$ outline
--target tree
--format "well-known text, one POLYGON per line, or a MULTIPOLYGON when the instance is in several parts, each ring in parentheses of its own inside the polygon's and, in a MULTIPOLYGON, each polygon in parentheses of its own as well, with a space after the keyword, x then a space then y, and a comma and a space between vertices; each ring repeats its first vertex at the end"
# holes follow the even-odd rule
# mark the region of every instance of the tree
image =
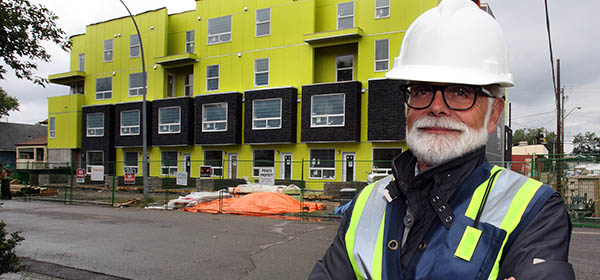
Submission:
POLYGON ((586 134, 579 133, 574 137, 573 142, 574 147, 572 153, 575 154, 600 154, 600 137, 596 136, 595 132, 588 132, 590 131, 584 133, 586 134))
POLYGON ((513 146, 518 145, 520 141, 526 141, 528 145, 542 144, 538 142, 539 134, 543 131, 546 135, 546 141, 545 146, 551 154, 553 151, 553 145, 556 140, 556 136, 555 132, 548 130, 542 127, 543 128, 536 128, 518 129, 513 132, 512 142, 513 146))
POLYGON ((13 97, 7 95, 7 94, 1 87, 0 90, 0 118, 9 115, 9 111, 19 110, 19 104, 17 99, 13 97))
MULTIPOLYGON (((70 42, 65 33, 61 28, 57 27, 55 22, 58 18, 53 12, 41 5, 32 4, 27 0, 2 0, 0 3, 0 57, 6 65, 13 69, 16 76, 20 79, 26 79, 43 86, 48 82, 46 78, 34 75, 32 71, 37 69, 37 65, 33 60, 40 60, 44 62, 50 62, 50 56, 41 44, 44 41, 50 41, 60 45, 61 48, 66 51, 70 48, 70 42)), ((4 66, 0 64, 0 80, 4 78, 7 70, 4 66)))
POLYGON ((17 255, 15 253, 15 248, 25 239, 19 235, 19 231, 10 233, 5 230, 6 225, 4 221, 0 221, 0 274, 11 272, 15 272, 21 270, 22 268, 17 255))

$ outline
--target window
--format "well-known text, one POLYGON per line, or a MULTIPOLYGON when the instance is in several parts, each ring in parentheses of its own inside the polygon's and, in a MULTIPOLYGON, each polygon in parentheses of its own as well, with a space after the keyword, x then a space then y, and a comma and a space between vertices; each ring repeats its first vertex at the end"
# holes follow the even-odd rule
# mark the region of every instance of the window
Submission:
POLYGON ((130 35, 130 58, 140 57, 140 40, 138 35, 136 34, 134 35, 130 35))
POLYGON ((269 82, 269 60, 268 58, 265 58, 261 59, 256 59, 255 62, 255 86, 267 86, 269 82))
POLYGON ((375 71, 387 71, 389 67, 389 39, 384 39, 380 40, 375 40, 375 71))
POLYGON ((88 151, 87 154, 87 160, 86 164, 87 174, 91 174, 92 172, 92 167, 103 166, 103 152, 101 151, 88 151))
POLYGON ((193 30, 189 31, 186 31, 186 40, 185 47, 186 53, 194 53, 195 41, 195 31, 193 30))
POLYGON ((50 138, 55 138, 56 136, 56 122, 55 117, 51 117, 49 120, 49 134, 50 138))
POLYGON ((260 168, 273 168, 274 170, 275 165, 275 161, 274 150, 254 150, 253 153, 253 177, 258 177, 260 173, 260 168))
POLYGON ((335 179, 335 172, 336 174, 335 165, 335 149, 311 149, 310 152, 310 166, 309 170, 311 179, 335 179))
POLYGON ((166 107, 164 108, 159 108, 159 134, 165 134, 180 133, 180 129, 181 125, 180 121, 181 113, 181 107, 166 107))
POLYGON ((185 96, 193 96, 193 74, 185 74, 184 83, 184 92, 185 96))
POLYGON ((112 77, 107 77, 105 78, 97 78, 96 81, 96 100, 111 99, 112 97, 112 77))
POLYGON ((218 132, 227 130, 227 119, 228 103, 213 103, 211 104, 206 104, 202 105, 202 132, 218 132))
POLYGON ((175 176, 178 170, 178 153, 175 151, 163 151, 165 152, 161 152, 161 176, 175 176))
POLYGON ((87 115, 87 136, 90 137, 100 137, 104 136, 104 113, 91 113, 87 115))
POLYGON ((209 65, 211 66, 207 66, 207 83, 206 81, 207 87, 207 91, 211 91, 218 90, 219 88, 219 65, 209 65))
POLYGON ((373 150, 373 165, 372 169, 373 173, 386 173, 391 174, 392 168, 392 159, 403 151, 401 148, 377 148, 373 150))
POLYGON ((231 27, 232 15, 222 17, 210 19, 208 21, 208 38, 207 43, 208 45, 222 43, 231 41, 232 34, 231 33, 231 27))
POLYGON ((327 127, 344 126, 345 120, 344 116, 345 110, 345 94, 341 93, 337 94, 317 95, 311 96, 311 127, 327 127))
POLYGON ((223 176, 223 152, 221 151, 205 151, 204 154, 204 166, 211 166, 212 168, 212 176, 221 177, 223 176))
POLYGON ((276 99, 271 99, 253 100, 253 129, 277 129, 281 128, 281 107, 282 101, 281 97, 276 99))
POLYGON ((120 136, 140 135, 140 110, 131 110, 129 111, 122 111, 121 113, 120 136))
POLYGON ((85 72, 85 54, 79 54, 78 59, 79 57, 78 64, 78 70, 83 72, 84 70, 85 72))
POLYGON ((138 173, 138 152, 124 152, 124 156, 123 173, 126 174, 132 174, 137 175, 138 173))
POLYGON ((337 14, 338 24, 338 30, 341 29, 351 28, 354 27, 354 3, 352 2, 347 2, 345 3, 339 3, 338 6, 337 14))
POLYGON ((260 9, 256 11, 256 37, 265 36, 270 35, 270 20, 271 14, 270 16, 271 11, 269 7, 264 9, 260 9))
POLYGON ((353 55, 351 54, 349 55, 343 55, 337 56, 336 63, 336 80, 339 81, 349 81, 353 80, 353 55))
POLYGON ((141 72, 140 73, 136 73, 132 74, 129 75, 129 97, 138 96, 142 96, 144 93, 144 74, 145 73, 141 72))
POLYGON ((70 93, 73 94, 83 94, 84 92, 84 81, 82 80, 78 81, 77 81, 70 83, 70 93))
POLYGON ((109 39, 104 41, 104 62, 111 62, 113 58, 113 39, 109 39))
POLYGON ((390 16, 390 5, 389 0, 376 0, 375 3, 375 18, 377 19, 382 18, 386 18, 390 16))

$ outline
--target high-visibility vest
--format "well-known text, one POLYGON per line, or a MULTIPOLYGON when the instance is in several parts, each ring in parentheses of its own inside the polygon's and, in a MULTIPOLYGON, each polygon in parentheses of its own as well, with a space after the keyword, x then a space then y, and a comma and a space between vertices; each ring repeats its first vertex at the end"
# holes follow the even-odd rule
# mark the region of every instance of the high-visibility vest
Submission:
MULTIPOLYGON (((521 223, 529 223, 523 219, 540 211, 543 205, 555 191, 540 182, 503 168, 485 163, 480 166, 488 174, 486 179, 475 188, 473 192, 464 199, 452 205, 455 217, 449 229, 441 225, 431 230, 426 237, 427 247, 421 252, 415 254, 408 267, 398 275, 392 274, 394 279, 402 279, 403 273, 410 279, 497 279, 499 271, 500 260, 508 240, 521 223), (481 212, 479 207, 484 200, 485 190, 489 188, 486 202, 481 212), (479 211, 480 213, 479 225, 474 228, 474 222, 479 211), (490 183, 490 177, 496 178, 490 183), (497 176, 491 176, 497 171, 497 176)), ((345 238, 347 253, 357 279, 387 279, 391 271, 401 271, 401 266, 397 262, 385 267, 385 250, 390 250, 389 242, 403 239, 399 236, 387 236, 386 210, 392 209, 385 197, 385 187, 394 179, 391 175, 364 188, 356 199, 345 238)), ((473 188, 475 184, 468 186, 468 178, 460 188, 473 188)))

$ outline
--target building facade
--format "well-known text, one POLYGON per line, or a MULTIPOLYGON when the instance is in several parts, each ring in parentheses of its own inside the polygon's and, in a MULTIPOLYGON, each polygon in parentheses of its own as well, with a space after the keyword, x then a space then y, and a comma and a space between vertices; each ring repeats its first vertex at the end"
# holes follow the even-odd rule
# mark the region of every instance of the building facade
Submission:
MULTIPOLYGON (((437 4, 438 0, 412 0, 402 1, 380 0, 227 0, 196 0, 196 10, 169 15, 166 8, 144 12, 135 16, 143 42, 147 76, 147 140, 150 159, 150 177, 168 177, 185 170, 193 178, 200 178, 202 167, 211 166, 210 175, 216 178, 258 177, 260 168, 272 168, 276 179, 302 179, 314 182, 311 188, 321 188, 326 181, 365 181, 369 172, 389 172, 391 158, 406 149, 404 106, 398 90, 399 82, 385 79, 384 75, 391 67, 409 24, 422 13, 437 4)), ((141 66, 141 43, 130 18, 124 17, 88 25, 85 33, 72 36, 71 60, 68 72, 50 75, 50 82, 68 86, 71 91, 67 95, 49 98, 48 146, 50 159, 54 161, 79 159, 82 167, 104 166, 107 173, 122 176, 126 171, 141 176, 143 76, 141 66)))

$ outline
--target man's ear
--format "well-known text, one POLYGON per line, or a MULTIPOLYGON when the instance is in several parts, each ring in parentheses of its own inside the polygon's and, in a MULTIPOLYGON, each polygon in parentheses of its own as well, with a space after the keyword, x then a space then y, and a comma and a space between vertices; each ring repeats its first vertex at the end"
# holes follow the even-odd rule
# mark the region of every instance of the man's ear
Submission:
POLYGON ((491 112, 489 121, 487 126, 488 134, 490 134, 496 129, 498 121, 500 117, 503 112, 505 103, 504 99, 500 98, 495 98, 494 102, 492 106, 492 112, 491 112))

